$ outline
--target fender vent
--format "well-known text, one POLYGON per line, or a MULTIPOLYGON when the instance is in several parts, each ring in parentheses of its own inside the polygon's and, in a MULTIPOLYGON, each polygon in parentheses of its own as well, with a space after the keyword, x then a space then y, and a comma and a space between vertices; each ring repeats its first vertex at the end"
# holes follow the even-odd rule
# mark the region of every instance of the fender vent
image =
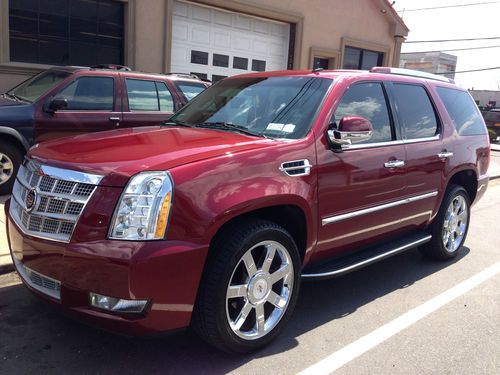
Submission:
POLYGON ((307 159, 301 159, 303 160, 298 160, 285 162, 281 164, 279 170, 285 173, 290 176, 301 176, 310 174, 310 170, 312 166, 307 159))

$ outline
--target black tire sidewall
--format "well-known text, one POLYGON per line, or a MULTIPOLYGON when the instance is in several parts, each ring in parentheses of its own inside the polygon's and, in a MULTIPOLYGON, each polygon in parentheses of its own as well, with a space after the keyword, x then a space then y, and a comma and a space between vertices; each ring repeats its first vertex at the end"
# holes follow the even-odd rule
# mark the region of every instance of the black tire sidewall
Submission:
POLYGON ((6 183, 0 184, 0 195, 9 194, 12 190, 20 165, 22 161, 22 152, 15 146, 9 143, 4 141, 0 141, 0 152, 8 156, 13 163, 14 167, 13 173, 11 177, 6 183))

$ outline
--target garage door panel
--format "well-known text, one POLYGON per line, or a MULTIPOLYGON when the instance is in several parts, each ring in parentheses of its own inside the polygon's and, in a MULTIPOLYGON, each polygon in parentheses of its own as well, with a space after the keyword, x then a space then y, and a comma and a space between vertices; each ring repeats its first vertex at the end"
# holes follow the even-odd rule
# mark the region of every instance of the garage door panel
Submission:
MULTIPOLYGON (((286 69, 288 50, 288 43, 289 25, 269 21, 235 13, 183 2, 175 1, 174 5, 172 51, 172 63, 171 70, 188 73, 192 72, 206 74, 210 80, 213 74, 218 77, 234 75, 252 71, 252 66, 257 70, 279 70, 286 69), (208 64, 196 64, 191 61, 191 54, 192 50, 208 53, 208 64), (228 56, 228 67, 221 67, 213 64, 213 54, 228 56), (246 69, 235 69, 233 64, 235 56, 247 60, 246 69), (258 60, 253 65, 251 60, 258 60)), ((201 62, 198 57, 197 62, 201 62)))

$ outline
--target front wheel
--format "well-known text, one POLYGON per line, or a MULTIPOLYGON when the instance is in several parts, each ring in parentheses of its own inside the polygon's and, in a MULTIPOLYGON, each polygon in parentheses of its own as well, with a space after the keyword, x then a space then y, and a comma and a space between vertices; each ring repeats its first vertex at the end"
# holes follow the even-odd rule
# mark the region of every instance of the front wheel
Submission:
POLYGON ((290 234, 281 227, 271 222, 260 220, 245 223, 223 235, 223 240, 214 246, 212 256, 209 260, 201 285, 193 319, 193 326, 200 336, 210 344, 228 352, 244 353, 256 350, 267 344, 276 337, 290 316, 295 306, 299 289, 299 276, 300 260, 296 244, 290 234))
POLYGON ((22 161, 22 154, 18 148, 11 144, 7 142, 2 140, 0 143, 0 195, 9 194, 11 191, 14 184, 17 172, 22 161))
POLYGON ((466 191, 462 186, 452 185, 448 189, 439 211, 430 227, 432 236, 432 240, 419 248, 423 254, 429 257, 440 260, 447 260, 455 257, 465 241, 469 225, 470 215, 470 202, 469 197, 466 191))

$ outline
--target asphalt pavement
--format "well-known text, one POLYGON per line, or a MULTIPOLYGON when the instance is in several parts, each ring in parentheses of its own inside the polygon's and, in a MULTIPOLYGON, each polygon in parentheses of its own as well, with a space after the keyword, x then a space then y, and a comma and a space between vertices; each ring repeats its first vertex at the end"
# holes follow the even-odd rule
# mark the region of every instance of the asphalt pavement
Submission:
POLYGON ((107 373, 220 374, 291 374, 318 368, 326 374, 335 368, 338 374, 497 374, 500 370, 500 253, 498 238, 500 227, 500 178, 491 182, 483 199, 473 207, 469 233, 465 246, 457 258, 448 262, 436 262, 424 259, 416 249, 336 279, 303 285, 294 316, 280 337, 268 347, 252 355, 240 356, 223 354, 209 347, 189 331, 170 336, 133 339, 110 334, 69 319, 43 302, 31 296, 13 272, 0 276, 0 373, 10 374, 107 373))

